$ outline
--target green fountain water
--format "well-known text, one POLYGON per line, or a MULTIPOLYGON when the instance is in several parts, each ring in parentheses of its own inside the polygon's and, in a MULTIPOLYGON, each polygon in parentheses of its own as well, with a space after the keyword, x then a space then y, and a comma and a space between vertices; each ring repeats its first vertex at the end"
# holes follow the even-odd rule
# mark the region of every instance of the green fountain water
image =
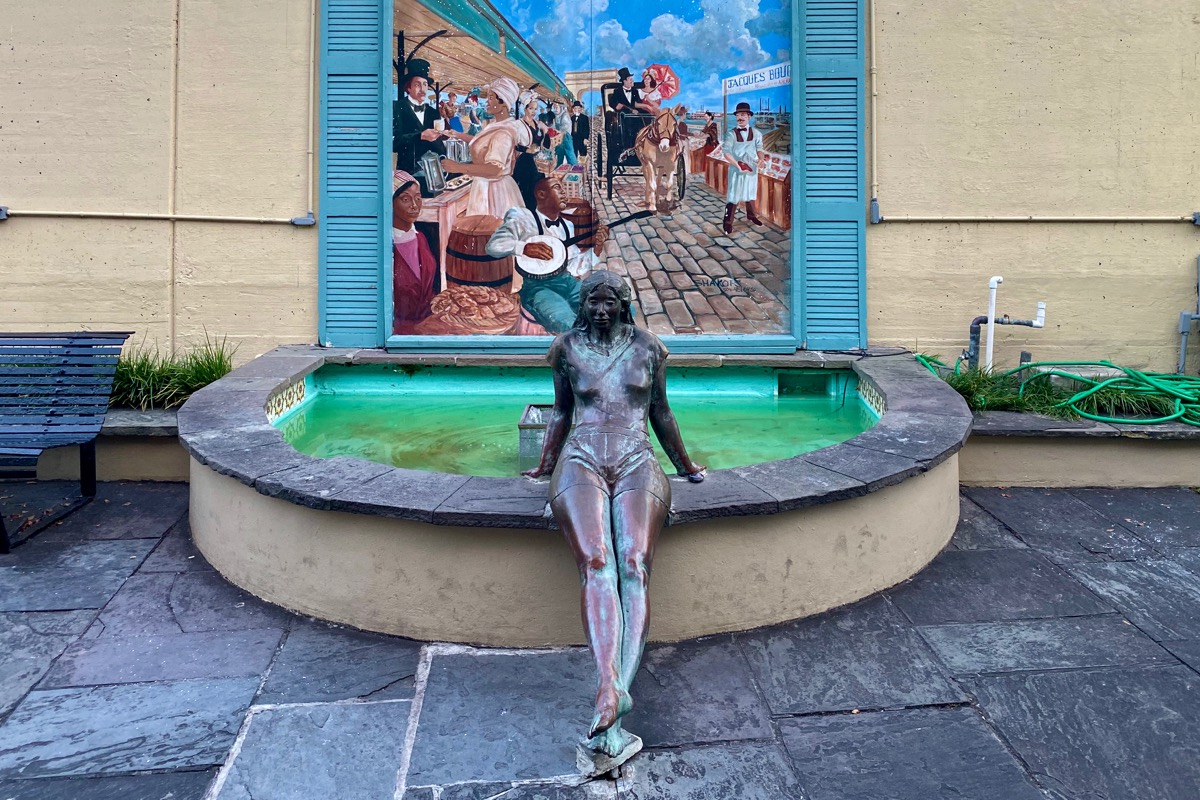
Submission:
MULTIPOLYGON (((358 367, 324 369, 310 380, 310 400, 279 422, 286 440, 302 452, 318 457, 351 456, 407 468, 483 476, 517 475, 518 420, 527 404, 554 401, 548 370, 511 369, 425 368, 416 372, 358 367)), ((723 368, 672 371, 668 378, 670 401, 693 459, 715 470, 787 458, 850 439, 873 425, 878 418, 859 397, 850 374, 787 372, 783 378, 770 369, 723 368)), ((671 464, 659 450, 659 460, 669 472, 671 464)))

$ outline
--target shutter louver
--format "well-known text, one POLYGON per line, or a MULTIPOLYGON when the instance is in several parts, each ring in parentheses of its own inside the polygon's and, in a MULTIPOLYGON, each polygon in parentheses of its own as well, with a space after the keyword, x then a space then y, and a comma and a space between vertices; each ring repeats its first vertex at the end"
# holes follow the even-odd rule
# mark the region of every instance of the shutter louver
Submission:
POLYGON ((802 308, 805 347, 812 349, 847 349, 865 346, 865 288, 863 278, 865 251, 865 211, 863 153, 863 89, 864 77, 862 0, 805 0, 803 18, 804 65, 801 140, 804 209, 802 235, 802 308))
POLYGON ((386 144, 390 137, 391 104, 390 67, 384 3, 373 0, 328 0, 324 20, 322 70, 322 115, 320 235, 321 269, 320 342, 334 346, 381 346, 384 342, 382 281, 388 243, 383 231, 385 170, 389 159, 386 144))

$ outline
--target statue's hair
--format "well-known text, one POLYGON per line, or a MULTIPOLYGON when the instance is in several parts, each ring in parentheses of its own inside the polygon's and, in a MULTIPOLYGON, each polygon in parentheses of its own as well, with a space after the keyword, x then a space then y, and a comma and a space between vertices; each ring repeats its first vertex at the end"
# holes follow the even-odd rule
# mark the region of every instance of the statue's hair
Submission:
POLYGON ((585 331, 591 327, 586 312, 586 303, 588 298, 593 292, 602 287, 612 290, 619 298, 621 305, 619 317, 620 321, 629 324, 634 324, 632 309, 632 292, 627 282, 620 276, 613 272, 605 270, 594 270, 581 283, 579 295, 580 307, 573 328, 585 331))

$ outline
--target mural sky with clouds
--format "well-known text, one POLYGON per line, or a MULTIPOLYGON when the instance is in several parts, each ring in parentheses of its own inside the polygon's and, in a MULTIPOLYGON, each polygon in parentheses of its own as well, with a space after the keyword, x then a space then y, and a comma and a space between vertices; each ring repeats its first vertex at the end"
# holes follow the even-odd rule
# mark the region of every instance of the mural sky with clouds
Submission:
MULTIPOLYGON (((560 76, 570 70, 595 70, 627 66, 639 78, 644 67, 653 63, 669 64, 681 78, 681 93, 669 103, 683 102, 690 111, 721 110, 721 78, 790 59, 790 0, 495 0, 498 8, 560 76)), ((763 100, 772 110, 791 109, 789 86, 732 96, 729 104, 748 99, 757 110, 763 100)), ((583 99, 590 107, 598 103, 598 96, 591 95, 583 99)))

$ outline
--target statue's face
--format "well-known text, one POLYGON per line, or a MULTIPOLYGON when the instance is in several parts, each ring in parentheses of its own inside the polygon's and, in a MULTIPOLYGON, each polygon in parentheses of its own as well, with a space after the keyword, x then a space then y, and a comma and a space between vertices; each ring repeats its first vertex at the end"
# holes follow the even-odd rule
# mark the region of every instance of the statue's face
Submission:
POLYGON ((609 330, 619 317, 621 306, 621 300, 617 293, 607 286, 600 286, 592 291, 586 298, 585 305, 587 316, 593 328, 601 332, 609 330))

